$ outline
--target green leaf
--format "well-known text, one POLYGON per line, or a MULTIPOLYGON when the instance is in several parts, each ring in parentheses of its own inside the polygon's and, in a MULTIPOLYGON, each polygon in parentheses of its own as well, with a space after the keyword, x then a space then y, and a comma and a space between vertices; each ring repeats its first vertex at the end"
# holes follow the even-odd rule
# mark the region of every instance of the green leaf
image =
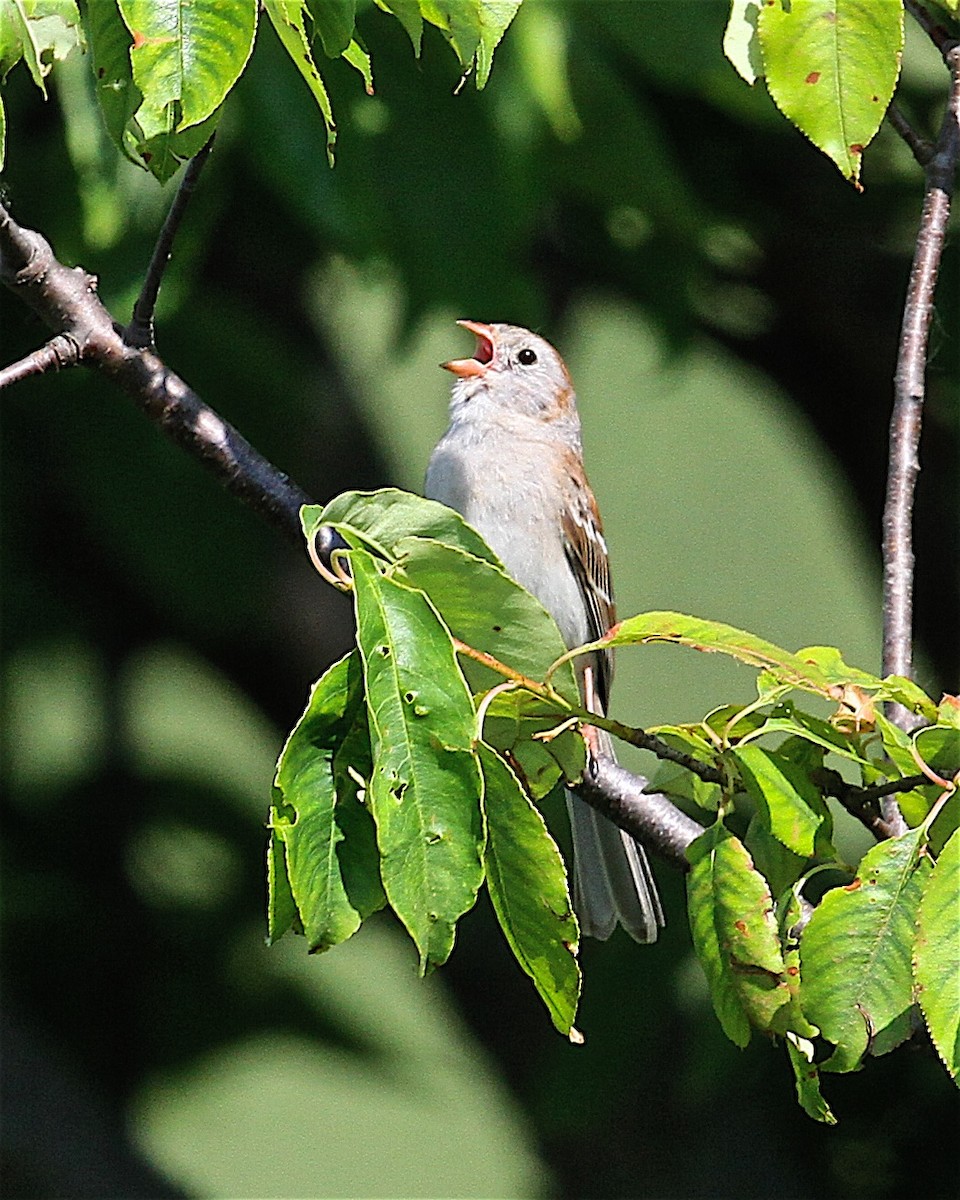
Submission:
POLYGON ((481 777, 474 752, 475 712, 448 633, 424 594, 380 572, 375 559, 364 551, 352 551, 348 558, 354 581, 358 641, 363 659, 374 766, 366 796, 376 823, 384 888, 391 905, 418 946, 422 971, 444 962, 452 950, 456 920, 473 905, 482 879, 481 777))
POLYGON ((793 654, 761 638, 726 624, 669 611, 652 611, 625 619, 617 624, 604 638, 579 649, 579 653, 598 648, 666 642, 690 647, 705 652, 723 653, 749 665, 764 668, 780 680, 802 689, 836 699, 836 688, 815 662, 793 654))
MULTIPOLYGON (((650 789, 683 800, 689 800, 705 811, 716 814, 721 798, 721 788, 716 784, 708 783, 681 765, 664 760, 659 762, 649 785, 650 789)), ((654 733, 670 746, 710 766, 717 766, 718 752, 716 747, 704 737, 702 728, 690 726, 662 725, 653 727, 648 732, 654 733)))
POLYGON ((724 54, 744 81, 752 86, 756 79, 763 76, 763 62, 757 26, 761 0, 732 0, 730 16, 724 33, 723 44, 724 54))
POLYGON ((960 775, 960 729, 953 726, 937 725, 919 731, 913 738, 914 744, 921 760, 943 778, 950 780, 960 775))
POLYGON ((0 84, 4 81, 8 73, 23 57, 24 18, 21 10, 10 0, 0 0, 0 84))
POLYGON ((366 93, 370 96, 374 95, 374 88, 371 58, 369 54, 357 40, 352 40, 348 46, 343 52, 342 57, 346 62, 359 72, 363 79, 366 93))
POLYGON ((829 1125, 836 1125, 836 1118, 820 1092, 819 1073, 817 1066, 811 1061, 812 1044, 805 1039, 787 1035, 786 1045, 790 1062, 794 1072, 796 1083, 797 1098, 804 1111, 816 1121, 829 1125))
POLYGON ((755 814, 750 820, 744 839, 745 844, 757 868, 767 881, 773 894, 779 895, 796 882, 807 868, 807 858, 791 851, 771 833, 766 820, 755 814))
POLYGON ((900 704, 913 713, 923 716, 925 720, 935 723, 938 719, 938 707, 928 695, 913 681, 901 676, 891 675, 884 678, 880 689, 877 694, 877 699, 890 700, 900 704))
POLYGON ((937 707, 935 720, 938 724, 960 729, 960 698, 952 695, 944 695, 940 703, 937 707))
POLYGON ((905 1014, 914 1002, 911 960, 917 911, 929 865, 921 856, 923 829, 913 830, 901 837, 878 844, 863 857, 854 883, 827 891, 801 936, 801 1000, 806 1017, 837 1047, 822 1069, 840 1072, 855 1070, 874 1038, 905 1014))
POLYGON ((291 889, 286 863, 286 853, 282 839, 274 832, 274 826, 280 818, 278 808, 271 806, 269 820, 270 832, 267 849, 268 906, 267 913, 267 943, 272 945, 285 933, 296 925, 302 930, 297 907, 291 889))
POLYGON ((275 783, 280 799, 270 820, 274 837, 284 844, 287 877, 311 950, 324 950, 349 938, 370 913, 383 906, 384 896, 380 884, 376 844, 370 815, 358 802, 356 781, 347 775, 347 765, 365 775, 371 771, 364 719, 362 740, 353 739, 352 761, 344 762, 344 742, 364 715, 361 665, 356 651, 335 663, 313 687, 305 712, 290 735, 279 760, 275 783))
POLYGON ((808 857, 813 855, 816 836, 825 816, 825 806, 818 791, 805 772, 776 751, 768 750, 753 743, 733 747, 728 753, 737 762, 745 789, 766 816, 768 827, 773 836, 795 854, 808 857))
MULTIPOLYGON (((566 647, 558 627, 539 601, 492 563, 459 548, 421 537, 403 537, 394 544, 394 551, 407 579, 415 586, 426 592, 453 635, 474 649, 489 654, 534 681, 542 681, 552 663, 564 654, 566 647)), ((504 676, 465 657, 462 668, 474 690, 484 690, 504 682, 504 676)), ((554 689, 576 707, 581 703, 573 666, 566 662, 551 678, 554 689)))
POLYGON ((55 62, 64 59, 81 40, 79 12, 75 0, 4 0, 0 5, 0 82, 21 58, 25 61, 35 84, 47 98, 45 78, 55 62))
POLYGON ((145 165, 138 150, 138 137, 130 123, 142 100, 142 94, 133 81, 130 53, 132 38, 120 15, 115 0, 100 0, 86 8, 85 26, 91 52, 91 67, 94 76, 95 92, 109 136, 122 153, 141 167, 145 165))
POLYGON ((483 860, 486 880, 496 916, 516 959, 542 998, 558 1031, 571 1036, 580 993, 580 973, 577 960, 579 933, 569 894, 564 866, 556 845, 536 808, 524 793, 516 776, 494 750, 481 743, 478 750, 484 777, 484 811, 487 834, 483 860))
POLYGON ((336 128, 330 99, 314 59, 311 45, 306 31, 305 17, 308 12, 306 0, 264 0, 264 8, 283 46, 306 82, 320 110, 326 128, 328 162, 333 166, 333 149, 336 139, 336 128))
POLYGON ((378 7, 397 18, 411 40, 415 55, 418 59, 421 52, 423 21, 418 0, 374 0, 378 7))
POLYGON ((164 183, 172 177, 185 161, 195 156, 202 148, 214 132, 218 123, 221 110, 217 110, 208 118, 199 124, 177 132, 171 130, 159 132, 154 136, 136 141, 135 152, 138 159, 160 183, 164 183))
POLYGON ((932 1040, 951 1077, 957 1080, 960 1069, 960 941, 958 937, 958 915, 960 911, 960 831, 956 831, 947 841, 926 883, 920 903, 918 920, 919 928, 914 955, 914 967, 919 1003, 932 1040))
POLYGON ((312 12, 316 32, 319 36, 325 53, 329 58, 338 58, 347 48, 353 39, 356 13, 356 0, 320 0, 320 4, 315 2, 312 12))
POLYGON ((764 1030, 772 1030, 777 1013, 791 1001, 770 890, 765 879, 756 871, 744 845, 718 822, 693 842, 687 853, 692 866, 687 878, 688 911, 695 950, 706 974, 714 1009, 727 1036, 741 1048, 749 1042, 751 1025, 764 1030))
POLYGON ((494 52, 520 7, 522 0, 482 0, 479 6, 480 28, 480 38, 476 53, 476 87, 481 91, 489 79, 494 52))
POLYGON ((469 526, 459 514, 439 503, 396 489, 389 488, 371 492, 352 491, 343 493, 324 506, 304 506, 301 512, 301 522, 308 542, 322 524, 333 525, 351 546, 371 549, 384 558, 395 559, 397 542, 408 536, 418 536, 456 547, 499 566, 499 561, 478 533, 469 526))
POLYGON ((456 54, 464 71, 475 70, 478 89, 482 89, 489 77, 494 52, 523 0, 375 0, 381 9, 397 17, 410 37, 416 56, 420 54, 424 20, 437 27, 456 54))
POLYGON ((146 142, 159 135, 178 132, 205 121, 218 109, 242 73, 252 51, 257 22, 258 0, 118 0, 121 14, 134 40, 131 55, 133 78, 144 97, 136 116, 146 142))
POLYGON ((863 150, 877 132, 892 97, 899 74, 903 37, 903 6, 900 0, 771 0, 762 6, 758 23, 767 86, 777 106, 858 188, 863 150))
POLYGON ((868 762, 859 751, 856 735, 847 735, 829 723, 797 709, 788 702, 779 707, 789 715, 776 715, 764 720, 740 740, 742 744, 768 734, 786 734, 801 738, 810 743, 862 765, 868 762))
POLYGON ((564 714, 533 695, 518 690, 499 693, 486 708, 483 736, 497 751, 509 755, 511 764, 534 799, 544 798, 562 778, 571 783, 581 778, 586 762, 586 752, 583 738, 575 727, 556 733, 564 714), (536 736, 545 734, 553 735, 546 738, 536 736))

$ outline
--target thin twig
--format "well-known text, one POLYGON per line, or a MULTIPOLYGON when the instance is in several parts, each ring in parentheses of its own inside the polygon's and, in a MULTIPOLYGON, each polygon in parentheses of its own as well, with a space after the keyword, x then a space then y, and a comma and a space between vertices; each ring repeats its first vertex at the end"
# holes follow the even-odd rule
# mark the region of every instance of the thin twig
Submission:
POLYGON ((905 0, 905 8, 923 29, 944 57, 956 40, 946 27, 922 5, 915 0, 905 0))
POLYGON ((141 291, 134 307, 132 319, 124 331, 124 341, 132 347, 155 349, 154 317, 156 304, 165 269, 171 257, 174 240, 187 206, 213 145, 215 134, 212 134, 203 147, 188 164, 157 240, 141 291))
POLYGON ((890 103, 886 113, 886 119, 909 147, 918 163, 925 168, 934 151, 934 144, 928 139, 916 131, 911 123, 895 103, 890 103))
POLYGON ((45 344, 18 361, 0 370, 0 390, 24 379, 52 371, 57 371, 77 365, 80 360, 80 348, 74 340, 67 335, 57 335, 45 344))
POLYGON ((827 795, 835 797, 849 813, 862 823, 879 840, 900 836, 908 830, 897 806, 896 814, 899 822, 891 822, 883 809, 884 801, 898 794, 931 782, 922 775, 915 775, 864 788, 847 783, 838 772, 829 768, 821 768, 816 774, 816 781, 827 795))

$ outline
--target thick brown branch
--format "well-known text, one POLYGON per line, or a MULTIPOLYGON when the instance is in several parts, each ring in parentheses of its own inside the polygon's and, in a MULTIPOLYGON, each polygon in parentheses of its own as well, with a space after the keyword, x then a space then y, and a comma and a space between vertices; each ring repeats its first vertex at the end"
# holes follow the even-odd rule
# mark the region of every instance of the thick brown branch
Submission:
POLYGON ((647 780, 631 773, 612 760, 604 757, 592 760, 583 780, 572 789, 583 799, 651 850, 684 870, 688 870, 690 865, 686 852, 691 843, 703 832, 703 827, 676 807, 666 796, 658 793, 646 794, 647 780))
POLYGON ((49 244, 37 233, 21 228, 0 204, 0 277, 58 336, 74 345, 74 360, 93 366, 115 381, 166 434, 213 470, 225 487, 270 520, 297 544, 302 544, 298 510, 310 498, 249 445, 241 435, 208 406, 152 352, 125 345, 121 331, 96 295, 96 280, 81 269, 67 269, 55 257, 49 244))

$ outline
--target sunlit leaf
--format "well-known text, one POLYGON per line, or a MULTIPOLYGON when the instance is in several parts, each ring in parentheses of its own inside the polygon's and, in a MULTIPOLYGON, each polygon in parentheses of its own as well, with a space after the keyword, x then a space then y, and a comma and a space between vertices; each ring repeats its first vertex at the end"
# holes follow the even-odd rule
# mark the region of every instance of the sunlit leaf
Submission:
POLYGON ((849 885, 826 892, 801 936, 801 999, 805 1015, 836 1048, 822 1068, 841 1072, 855 1069, 874 1038, 909 1010, 914 1001, 911 961, 918 907, 930 864, 920 854, 924 831, 917 829, 873 847, 861 861, 856 879, 849 885))
POLYGON ((844 176, 858 186, 863 151, 879 129, 898 80, 903 39, 903 6, 900 0, 772 0, 761 7, 758 24, 767 87, 777 106, 813 143, 833 160, 844 176))
POLYGON ((304 79, 323 117, 327 135, 327 155, 331 166, 333 161, 332 152, 336 137, 336 127, 328 93, 315 62, 305 23, 307 10, 306 0, 263 0, 265 10, 284 48, 304 79))
POLYGON ((130 59, 132 36, 124 23, 114 0, 105 0, 87 6, 85 24, 89 43, 96 96, 110 137, 123 154, 140 165, 144 165, 137 148, 138 139, 131 125, 131 119, 141 103, 142 95, 138 87, 134 84, 130 59))
POLYGON ((915 949, 914 964, 918 998, 932 1041, 951 1076, 956 1080, 960 1071, 960 940, 958 934, 958 914, 960 910, 960 831, 956 831, 945 844, 926 883, 919 907, 919 930, 915 949))
POLYGON ((277 767, 276 785, 279 801, 271 817, 272 836, 284 845, 286 875, 311 950, 324 950, 351 937, 366 916, 384 904, 371 816, 357 800, 357 783, 346 776, 346 765, 359 767, 359 775, 370 773, 370 752, 365 740, 354 744, 354 763, 344 764, 344 742, 364 713, 361 666, 356 651, 334 664, 313 687, 305 712, 288 738, 277 767))
POLYGON ((763 63, 757 25, 762 0, 732 0, 731 9, 723 40, 724 54, 744 81, 752 86, 756 79, 763 76, 763 63))
POLYGON ((812 1060, 812 1044, 805 1039, 789 1035, 786 1039, 786 1045, 790 1062, 795 1076, 798 1101, 806 1114, 824 1125, 836 1125, 836 1118, 821 1094, 818 1068, 812 1060))
POLYGON ((528 792, 536 799, 545 797, 562 778, 572 783, 581 777, 586 763, 586 753, 583 739, 576 727, 563 726, 563 713, 529 693, 514 690, 499 693, 486 708, 483 731, 484 738, 498 751, 508 754, 512 766, 521 777, 528 792))
POLYGON ((131 52, 133 78, 144 98, 136 116, 145 140, 164 133, 177 132, 204 121, 217 110, 241 74, 252 51, 257 22, 258 0, 118 0, 121 15, 134 40, 131 52))
POLYGON ((825 818, 825 806, 819 792, 806 773, 776 751, 751 743, 735 746, 727 753, 738 763, 741 778, 748 793, 764 812, 770 832, 788 849, 801 856, 812 856, 818 830, 825 818))
POLYGON ((369 548, 386 558, 395 558, 397 544, 403 537, 414 536, 432 539, 442 544, 457 547, 475 556, 500 565, 498 560, 479 534, 468 525, 459 514, 441 504, 398 489, 387 488, 371 492, 350 491, 341 494, 324 506, 305 506, 301 511, 301 522, 308 542, 321 525, 330 525, 339 530, 351 545, 369 548))
POLYGON ((384 889, 391 904, 419 949, 422 970, 444 962, 452 949, 456 920, 473 905, 482 879, 481 777, 474 750, 475 717, 471 697, 457 663, 450 636, 424 594, 381 573, 373 556, 361 550, 350 553, 357 617, 357 635, 363 661, 374 766, 366 796, 376 823, 384 889))
POLYGON ((479 750, 484 779, 484 809, 486 825, 484 864, 487 885, 500 926, 520 966, 533 981, 559 1032, 571 1035, 580 992, 580 973, 576 958, 579 933, 568 890, 565 870, 558 850, 541 817, 524 792, 514 774, 496 752, 481 743, 479 750))
MULTIPOLYGON (((551 664, 566 651, 558 626, 537 599, 506 575, 502 568, 456 547, 420 537, 399 538, 393 548, 408 580, 427 593, 453 635, 477 651, 484 652, 535 681, 542 680, 551 664)), ((463 670, 475 691, 504 682, 504 676, 464 656, 463 670)), ((572 665, 567 663, 552 676, 553 687, 574 705, 579 705, 579 692, 572 665)))
POLYGON ((764 668, 782 681, 803 689, 829 696, 835 695, 835 686, 814 661, 808 661, 750 633, 725 624, 670 611, 652 611, 622 620, 603 638, 580 649, 661 643, 671 643, 689 647, 705 652, 723 653, 751 666, 764 668))
POLYGON ((695 949, 706 975, 715 1011, 727 1036, 740 1047, 749 1043, 751 1026, 771 1031, 778 1011, 791 1003, 771 893, 765 879, 756 871, 744 845, 718 822, 697 839, 687 851, 692 866, 687 878, 688 910, 695 949))

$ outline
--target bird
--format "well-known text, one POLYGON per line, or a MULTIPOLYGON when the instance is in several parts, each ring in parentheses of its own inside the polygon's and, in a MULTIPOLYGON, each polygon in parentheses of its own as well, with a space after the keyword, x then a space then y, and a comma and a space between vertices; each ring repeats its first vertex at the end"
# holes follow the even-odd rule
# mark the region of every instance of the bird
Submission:
MULTIPOLYGON (((583 465, 580 419, 572 380, 560 353, 541 336, 517 325, 463 320, 456 322, 477 340, 473 356, 440 364, 454 375, 448 427, 430 456, 424 494, 459 512, 483 537, 513 579, 533 594, 553 617, 569 649, 601 637, 616 621, 608 555, 600 514, 583 465)), ((636 840, 568 790, 567 801, 573 844, 573 902, 582 934, 606 941, 619 923, 637 943, 654 942, 665 919, 646 853, 636 840)), ((613 654, 608 649, 576 660, 584 708, 599 714, 606 714, 613 668, 613 654)), ((605 732, 588 726, 584 734, 590 753, 614 757, 612 741, 605 732)))

